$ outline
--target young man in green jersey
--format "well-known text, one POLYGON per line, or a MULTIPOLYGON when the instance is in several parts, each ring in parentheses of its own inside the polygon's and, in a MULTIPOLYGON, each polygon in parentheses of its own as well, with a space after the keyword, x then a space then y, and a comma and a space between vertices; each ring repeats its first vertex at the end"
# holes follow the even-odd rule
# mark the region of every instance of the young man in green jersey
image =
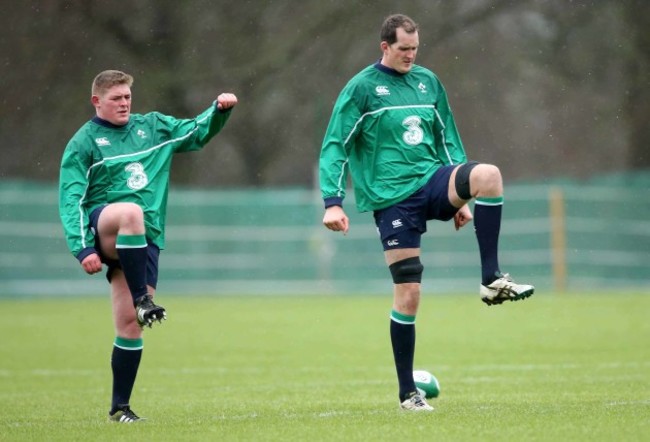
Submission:
POLYGON ((415 320, 420 298, 420 286, 423 268, 420 258, 420 241, 428 220, 453 221, 457 230, 473 219, 481 258, 480 298, 489 305, 523 299, 533 294, 534 286, 515 283, 507 274, 501 273, 498 261, 498 245, 503 197, 502 177, 497 166, 468 161, 449 106, 445 90, 434 73, 414 63, 419 45, 418 26, 411 18, 397 13, 386 18, 381 29, 381 59, 361 71, 348 82, 337 99, 323 142, 320 159, 320 186, 326 209, 322 224, 330 230, 347 233, 350 222, 342 207, 348 171, 351 173, 358 211, 373 211, 388 266, 394 283, 394 297, 390 320, 390 334, 399 387, 400 408, 414 411, 430 411, 434 410, 417 391, 413 378, 413 364, 415 345, 415 320), (474 215, 466 204, 473 198, 475 202, 474 215))
POLYGON ((143 345, 142 328, 167 318, 165 309, 153 303, 158 276, 158 252, 164 248, 166 207, 171 161, 175 153, 199 150, 223 128, 238 100, 232 93, 223 93, 204 111, 194 119, 179 119, 156 112, 144 114, 131 114, 133 77, 121 71, 109 70, 98 74, 92 83, 91 100, 97 115, 82 126, 70 140, 63 154, 60 171, 59 210, 68 246, 87 274, 101 272, 103 263, 107 265, 107 278, 111 286, 112 308, 116 335, 112 351, 111 364, 113 375, 112 402, 109 416, 112 421, 128 423, 142 420, 131 410, 129 402, 141 358, 143 345))

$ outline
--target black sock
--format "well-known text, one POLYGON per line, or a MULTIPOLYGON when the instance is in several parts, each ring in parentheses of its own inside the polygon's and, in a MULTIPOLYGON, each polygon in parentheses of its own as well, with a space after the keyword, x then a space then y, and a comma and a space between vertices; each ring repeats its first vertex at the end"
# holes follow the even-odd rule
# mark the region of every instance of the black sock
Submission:
POLYGON ((399 386, 399 397, 401 402, 411 395, 416 389, 413 377, 413 367, 415 347, 415 316, 403 315, 393 310, 391 314, 390 331, 392 347, 399 386))
POLYGON ((114 343, 111 360, 113 379, 111 413, 115 412, 120 407, 129 404, 130 398, 138 370, 143 350, 143 338, 128 339, 116 337, 114 343))
POLYGON ((144 295, 148 295, 146 270, 148 256, 146 239, 144 235, 118 235, 116 241, 116 248, 120 263, 123 271, 135 305, 137 299, 144 295))
POLYGON ((500 272, 498 258, 498 245, 502 213, 503 197, 496 198, 477 198, 475 203, 474 214, 474 225, 479 247, 481 262, 482 284, 487 286, 499 277, 500 272))

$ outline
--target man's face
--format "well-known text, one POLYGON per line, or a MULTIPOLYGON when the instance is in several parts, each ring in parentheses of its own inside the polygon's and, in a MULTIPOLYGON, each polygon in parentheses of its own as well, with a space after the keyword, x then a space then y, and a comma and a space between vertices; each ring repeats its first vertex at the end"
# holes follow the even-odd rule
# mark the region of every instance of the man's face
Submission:
POLYGON ((396 33, 397 41, 391 45, 384 41, 380 43, 383 54, 381 64, 386 66, 404 74, 410 71, 415 61, 419 43, 418 31, 408 34, 403 28, 397 28, 396 33))
POLYGON ((104 94, 100 96, 94 94, 90 99, 95 108, 97 116, 115 125, 124 125, 128 123, 130 115, 131 105, 131 91, 129 85, 117 85, 112 87, 104 94))

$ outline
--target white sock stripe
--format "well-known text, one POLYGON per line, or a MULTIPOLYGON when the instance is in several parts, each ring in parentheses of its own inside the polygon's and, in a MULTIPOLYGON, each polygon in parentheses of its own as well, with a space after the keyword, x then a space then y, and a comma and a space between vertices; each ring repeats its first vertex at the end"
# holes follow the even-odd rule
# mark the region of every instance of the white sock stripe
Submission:
POLYGON ((475 205, 490 206, 501 206, 503 205, 503 201, 499 202, 490 202, 475 200, 475 205))
POLYGON ((141 350, 143 349, 143 345, 142 345, 135 347, 129 347, 121 346, 115 343, 114 342, 114 347, 116 347, 123 350, 130 351, 134 351, 141 350))
POLYGON ((400 324, 409 325, 413 325, 415 324, 415 320, 411 321, 407 321, 400 319, 395 318, 393 315, 390 315, 390 319, 395 322, 400 324))

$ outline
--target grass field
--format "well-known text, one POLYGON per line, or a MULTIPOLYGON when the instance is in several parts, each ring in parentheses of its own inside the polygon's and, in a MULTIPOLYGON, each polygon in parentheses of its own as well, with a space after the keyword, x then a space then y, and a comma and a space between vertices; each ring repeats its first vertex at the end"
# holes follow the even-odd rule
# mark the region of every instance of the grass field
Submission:
POLYGON ((417 320, 416 368, 431 370, 441 382, 441 396, 431 402, 437 411, 427 414, 406 414, 397 410, 396 385, 388 334, 389 296, 309 297, 203 297, 159 296, 158 301, 168 309, 169 321, 145 332, 145 351, 131 404, 137 413, 148 418, 143 424, 123 425, 107 422, 111 382, 109 361, 113 335, 108 298, 0 300, 0 441, 47 441, 180 440, 203 441, 366 441, 429 440, 534 441, 635 441, 650 440, 650 294, 636 293, 537 295, 526 301, 487 308, 474 296, 425 294, 417 320))

